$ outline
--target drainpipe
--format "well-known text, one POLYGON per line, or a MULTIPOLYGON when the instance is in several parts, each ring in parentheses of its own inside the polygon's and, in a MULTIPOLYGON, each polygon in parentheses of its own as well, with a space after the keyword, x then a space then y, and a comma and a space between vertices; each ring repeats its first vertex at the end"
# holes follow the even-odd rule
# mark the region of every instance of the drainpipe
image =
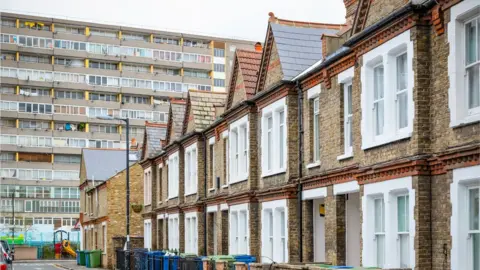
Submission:
POLYGON ((204 254, 206 257, 208 252, 207 249, 207 228, 208 230, 207 223, 207 204, 206 202, 207 196, 207 154, 208 142, 205 133, 202 133, 204 141, 204 149, 203 154, 204 166, 203 170, 204 174, 204 231, 203 229, 204 235, 203 234, 204 240, 204 254))
MULTIPOLYGON (((304 133, 303 128, 303 92, 302 87, 300 81, 296 80, 296 84, 298 99, 298 136, 299 134, 298 142, 299 152, 298 171, 299 169, 298 176, 299 181, 303 176, 302 169, 303 171, 303 137, 304 133)), ((300 243, 299 244, 299 261, 302 262, 303 260, 303 226, 302 222, 303 218, 302 199, 302 193, 303 185, 299 182, 297 188, 297 195, 298 205, 297 209, 299 234, 300 238, 299 239, 300 243)))

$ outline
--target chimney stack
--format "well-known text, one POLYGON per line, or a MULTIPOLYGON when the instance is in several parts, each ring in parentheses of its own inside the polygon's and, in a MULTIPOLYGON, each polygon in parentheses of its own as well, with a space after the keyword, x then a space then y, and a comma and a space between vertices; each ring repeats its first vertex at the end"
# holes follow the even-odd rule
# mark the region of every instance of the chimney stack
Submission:
POLYGON ((263 47, 262 49, 262 44, 259 42, 258 41, 255 45, 255 51, 259 52, 263 52, 262 51, 263 47))

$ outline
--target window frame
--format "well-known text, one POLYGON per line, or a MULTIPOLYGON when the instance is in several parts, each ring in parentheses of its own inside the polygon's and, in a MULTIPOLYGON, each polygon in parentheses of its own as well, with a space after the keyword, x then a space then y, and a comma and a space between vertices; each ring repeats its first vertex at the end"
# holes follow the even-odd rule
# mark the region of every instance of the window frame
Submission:
POLYGON ((230 147, 229 152, 229 161, 230 171, 229 184, 237 183, 248 180, 249 174, 248 163, 249 165, 249 145, 250 141, 249 134, 250 134, 249 127, 249 117, 250 116, 246 115, 229 125, 229 137, 231 141, 229 143, 230 147))
POLYGON ((284 97, 267 106, 262 109, 261 127, 262 147, 261 155, 262 171, 261 177, 265 177, 286 172, 288 149, 288 131, 287 127, 288 119, 288 108, 286 104, 286 97, 284 97), (281 138, 280 128, 282 128, 283 138, 281 138), (273 127, 269 128, 270 118, 272 126, 273 127), (283 148, 283 157, 280 153, 283 148), (272 136, 270 141, 268 136, 272 136), (283 113, 283 119, 280 118, 283 113), (283 124, 281 124, 281 120, 283 120, 283 124), (262 169, 266 167, 266 170, 262 169))
POLYGON ((198 190, 198 150, 197 143, 195 143, 185 148, 184 154, 185 158, 184 165, 184 175, 185 183, 184 196, 188 196, 190 195, 197 194, 198 190))

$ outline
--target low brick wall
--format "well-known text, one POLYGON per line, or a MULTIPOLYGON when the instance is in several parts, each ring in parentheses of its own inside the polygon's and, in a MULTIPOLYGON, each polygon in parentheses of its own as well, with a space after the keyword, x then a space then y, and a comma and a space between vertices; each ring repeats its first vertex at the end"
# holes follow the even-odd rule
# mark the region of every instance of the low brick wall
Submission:
MULTIPOLYGON (((279 270, 290 270, 294 269, 299 270, 327 270, 330 268, 326 268, 313 265, 303 264, 304 265, 298 264, 299 265, 291 264, 269 264, 253 263, 251 264, 250 265, 250 270, 274 270, 272 269, 279 270)), ((241 263, 235 263, 236 268, 234 269, 237 270, 243 270, 247 268, 242 268, 241 263)), ((413 270, 409 268, 397 268, 395 269, 377 269, 380 270, 413 270)))

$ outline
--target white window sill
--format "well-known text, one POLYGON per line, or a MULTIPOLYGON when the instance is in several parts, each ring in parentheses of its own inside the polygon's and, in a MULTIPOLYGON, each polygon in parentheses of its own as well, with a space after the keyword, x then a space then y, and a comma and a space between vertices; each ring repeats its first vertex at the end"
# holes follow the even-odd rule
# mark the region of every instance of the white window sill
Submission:
POLYGON ((400 133, 393 136, 386 136, 375 141, 368 141, 363 143, 362 146, 362 150, 364 150, 384 145, 397 141, 402 140, 408 138, 410 138, 412 134, 411 132, 406 132, 404 133, 400 133))
POLYGON ((229 187, 229 186, 227 183, 226 185, 222 185, 222 187, 220 188, 225 189, 229 187))
POLYGON ((321 166, 321 162, 319 161, 315 161, 317 162, 307 164, 306 167, 308 169, 310 169, 321 166))
POLYGON ((450 122, 450 127, 453 128, 459 127, 477 122, 480 122, 480 114, 476 114, 465 117, 464 119, 453 121, 450 122))
POLYGON ((269 171, 264 173, 263 172, 261 176, 262 178, 276 175, 281 174, 286 172, 286 169, 281 169, 279 170, 273 171, 269 171))
POLYGON ((151 203, 147 203, 149 204, 144 204, 144 207, 149 206, 151 206, 151 203))
POLYGON ((178 197, 178 195, 177 195, 173 197, 169 197, 166 201, 174 199, 177 199, 178 197))
POLYGON ((346 153, 342 155, 338 156, 337 155, 337 160, 340 160, 338 161, 348 159, 353 157, 353 152, 349 152, 351 153, 346 153))
POLYGON ((211 188, 207 190, 210 192, 212 192, 216 190, 216 188, 211 188))
POLYGON ((195 191, 192 192, 186 193, 184 194, 185 198, 187 196, 193 195, 198 193, 195 191))
POLYGON ((229 182, 229 186, 230 185, 238 183, 245 181, 249 180, 248 179, 248 177, 246 178, 237 180, 229 182))

